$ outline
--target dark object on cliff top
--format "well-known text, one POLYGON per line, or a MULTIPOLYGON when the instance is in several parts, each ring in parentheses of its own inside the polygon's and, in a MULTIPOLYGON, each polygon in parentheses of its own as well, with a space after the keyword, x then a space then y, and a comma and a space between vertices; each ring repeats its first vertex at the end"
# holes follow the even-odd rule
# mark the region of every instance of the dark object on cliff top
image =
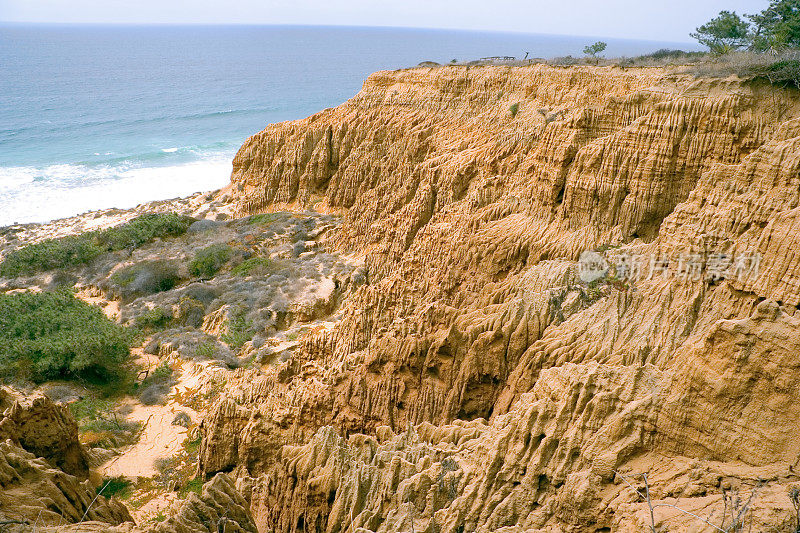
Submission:
POLYGON ((131 337, 125 329, 109 320, 100 309, 79 300, 66 290, 52 292, 0 295, 0 345, 4 354, 0 361, 0 372, 7 380, 28 379, 38 382, 54 379, 78 379, 96 383, 108 383, 120 381, 126 374, 124 365, 128 357, 131 337))
POLYGON ((184 233, 195 219, 173 213, 141 215, 122 225, 104 230, 48 240, 22 247, 9 253, 0 266, 0 276, 9 277, 32 274, 57 269, 74 267, 89 264, 101 254, 125 249, 133 250, 157 238, 178 236, 184 233))

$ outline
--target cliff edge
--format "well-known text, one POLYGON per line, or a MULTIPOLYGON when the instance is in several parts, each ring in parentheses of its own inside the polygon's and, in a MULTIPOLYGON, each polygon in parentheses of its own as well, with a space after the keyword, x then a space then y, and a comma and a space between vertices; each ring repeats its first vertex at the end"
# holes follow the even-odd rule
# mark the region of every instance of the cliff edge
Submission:
POLYGON ((368 281, 345 301, 336 327, 306 336, 293 358, 270 371, 242 372, 205 421, 200 468, 206 475, 234 471, 248 498, 259 531, 528 531, 733 530, 748 521, 756 531, 797 527, 790 491, 800 483, 800 358, 800 98, 797 91, 739 79, 696 79, 677 70, 588 67, 422 67, 371 75, 355 98, 303 120, 272 125, 247 140, 234 160, 231 193, 241 216, 293 206, 344 215, 332 242, 338 251, 363 257, 368 281))

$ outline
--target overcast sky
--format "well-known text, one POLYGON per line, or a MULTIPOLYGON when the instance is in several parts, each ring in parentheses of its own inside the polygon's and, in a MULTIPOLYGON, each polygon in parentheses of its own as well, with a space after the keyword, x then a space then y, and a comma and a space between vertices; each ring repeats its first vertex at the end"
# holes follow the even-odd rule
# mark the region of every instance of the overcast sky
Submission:
POLYGON ((0 0, 0 21, 11 22, 118 23, 232 23, 388 26, 491 30, 626 38, 683 42, 690 41, 688 33, 723 9, 750 14, 765 8, 768 0, 450 0, 0 0))

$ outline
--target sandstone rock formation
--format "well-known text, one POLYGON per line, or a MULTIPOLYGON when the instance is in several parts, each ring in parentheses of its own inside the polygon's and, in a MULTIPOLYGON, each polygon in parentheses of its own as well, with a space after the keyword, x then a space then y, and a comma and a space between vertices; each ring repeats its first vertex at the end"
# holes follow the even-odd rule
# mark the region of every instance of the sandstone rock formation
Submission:
POLYGON ((652 492, 655 525, 671 530, 713 529, 684 510, 724 528, 746 516, 755 531, 792 528, 792 505, 786 492, 797 483, 800 464, 800 361, 800 254, 800 101, 797 91, 739 79, 696 79, 680 70, 599 68, 534 67, 422 68, 373 74, 352 100, 303 120, 273 125, 248 140, 235 158, 231 190, 240 215, 297 206, 345 215, 331 243, 339 251, 363 256, 367 282, 343 303, 338 325, 308 337, 290 360, 268 372, 241 371, 205 423, 200 467, 205 474, 231 470, 240 477, 260 531, 411 531, 535 531, 639 531, 651 528, 648 507, 631 487, 652 492), (595 248, 612 264, 609 276, 587 284, 579 276, 581 252, 595 248))
POLYGON ((0 472, 0 522, 26 529, 92 520, 102 521, 106 526, 132 520, 127 510, 121 503, 97 495, 94 486, 86 479, 88 474, 87 454, 78 441, 77 426, 69 411, 45 397, 21 398, 6 388, 0 391, 0 406, 5 408, 0 424, 0 472))
POLYGON ((0 421, 0 429, 4 438, 12 440, 15 444, 39 457, 45 458, 53 466, 81 479, 87 479, 89 472, 87 453, 78 441, 78 428, 74 419, 65 407, 54 404, 49 398, 40 395, 29 398, 22 398, 6 389, 0 389, 0 407, 6 411, 0 421))
MULTIPOLYGON (((113 527, 107 521, 93 520, 71 525, 41 528, 35 531, 55 533, 198 533, 257 533, 246 502, 235 488, 230 477, 224 474, 218 474, 204 484, 200 494, 192 494, 182 502, 174 515, 162 522, 150 523, 137 526, 130 521, 113 527)), ((32 531, 24 526, 18 526, 20 532, 32 531)))

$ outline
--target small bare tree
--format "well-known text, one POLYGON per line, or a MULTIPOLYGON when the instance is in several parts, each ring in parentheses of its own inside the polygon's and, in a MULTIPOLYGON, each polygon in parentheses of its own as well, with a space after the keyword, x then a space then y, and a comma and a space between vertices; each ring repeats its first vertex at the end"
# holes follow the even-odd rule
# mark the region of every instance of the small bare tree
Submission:
MULTIPOLYGON (((615 472, 648 506, 650 517, 650 527, 651 533, 657 533, 655 515, 655 509, 661 507, 671 508, 702 522, 722 533, 744 533, 746 518, 750 517, 750 524, 752 528, 751 504, 756 494, 758 487, 754 487, 748 499, 744 502, 739 498, 738 491, 733 495, 729 496, 726 491, 723 491, 723 498, 724 506, 722 524, 718 526, 694 513, 685 510, 675 505, 667 503, 652 503, 647 473, 631 474, 630 478, 641 477, 644 483, 644 493, 632 485, 626 476, 615 470, 615 472), (731 522, 726 526, 729 511, 731 522)), ((798 508, 800 509, 800 490, 798 492, 798 508)), ((800 511, 798 509, 798 518, 800 521, 800 511)))

